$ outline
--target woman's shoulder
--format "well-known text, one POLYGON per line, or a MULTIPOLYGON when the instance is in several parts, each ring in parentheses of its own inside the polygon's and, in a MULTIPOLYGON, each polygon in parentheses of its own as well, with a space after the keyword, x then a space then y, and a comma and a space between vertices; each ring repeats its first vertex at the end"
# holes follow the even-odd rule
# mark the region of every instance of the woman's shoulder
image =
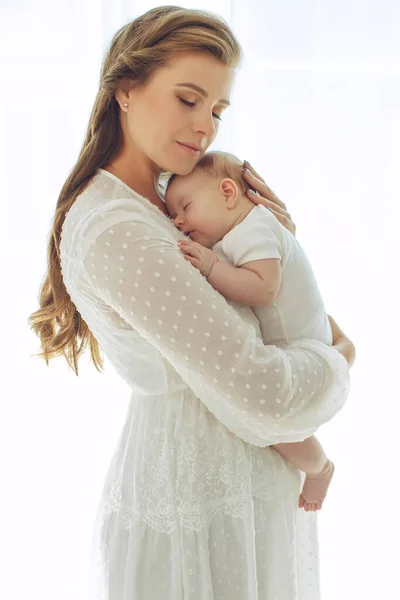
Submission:
POLYGON ((77 198, 65 217, 63 229, 64 233, 78 228, 81 235, 93 227, 99 226, 107 220, 114 221, 132 219, 144 222, 160 224, 157 218, 163 217, 165 226, 171 221, 164 214, 147 199, 143 197, 110 173, 99 168, 85 189, 77 198))
POLYGON ((133 222, 157 231, 158 236, 169 237, 175 228, 171 220, 146 198, 140 195, 110 173, 99 169, 83 192, 77 198, 65 217, 62 232, 61 250, 88 246, 104 231, 127 221, 133 222))
POLYGON ((122 207, 131 212, 140 212, 145 213, 146 206, 143 203, 143 198, 136 192, 110 173, 102 169, 98 169, 85 189, 76 199, 68 214, 73 213, 81 219, 94 217, 92 215, 101 215, 106 213, 114 208, 122 207))

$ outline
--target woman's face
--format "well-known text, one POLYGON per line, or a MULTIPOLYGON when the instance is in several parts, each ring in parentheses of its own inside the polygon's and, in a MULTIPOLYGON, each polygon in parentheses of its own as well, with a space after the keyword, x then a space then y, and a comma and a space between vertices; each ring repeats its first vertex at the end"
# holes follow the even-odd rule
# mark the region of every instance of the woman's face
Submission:
POLYGON ((200 53, 180 54, 170 61, 168 65, 158 70, 146 85, 129 92, 127 120, 125 135, 129 138, 125 141, 132 156, 143 155, 153 163, 153 170, 161 169, 182 175, 190 173, 198 160, 202 157, 216 136, 222 114, 229 104, 235 70, 224 65, 210 55, 200 53), (198 150, 192 150, 185 145, 194 146, 198 150))

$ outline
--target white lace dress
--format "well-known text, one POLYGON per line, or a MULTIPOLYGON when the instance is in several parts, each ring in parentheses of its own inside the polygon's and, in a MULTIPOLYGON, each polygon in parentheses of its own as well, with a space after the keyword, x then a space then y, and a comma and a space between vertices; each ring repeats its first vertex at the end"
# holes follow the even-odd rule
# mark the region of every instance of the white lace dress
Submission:
POLYGON ((270 445, 282 441, 297 441, 309 436, 341 409, 349 393, 348 364, 336 350, 310 339, 280 347, 264 346, 255 327, 241 316, 183 256, 176 244, 183 236, 168 217, 110 173, 100 169, 66 215, 61 239, 61 260, 63 276, 68 293, 109 360, 132 389, 131 402, 106 478, 95 522, 93 546, 92 600, 318 600, 319 594, 317 515, 297 508, 303 474, 286 462, 270 445))

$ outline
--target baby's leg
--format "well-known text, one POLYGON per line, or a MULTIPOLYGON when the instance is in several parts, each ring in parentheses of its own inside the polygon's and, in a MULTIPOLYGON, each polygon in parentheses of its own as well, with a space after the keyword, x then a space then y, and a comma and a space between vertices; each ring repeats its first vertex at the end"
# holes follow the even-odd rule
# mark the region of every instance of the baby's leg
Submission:
POLYGON ((313 511, 321 509, 329 487, 332 478, 334 473, 334 464, 328 458, 324 468, 318 475, 312 475, 306 474, 306 476, 301 494, 299 500, 299 508, 303 507, 307 511, 311 510, 313 511))
POLYGON ((325 465, 327 460, 327 457, 321 445, 315 436, 312 436, 301 442, 285 443, 279 443, 272 446, 292 464, 299 469, 310 475, 316 475, 321 472, 325 465))
POLYGON ((299 469, 305 472, 306 476, 301 494, 299 500, 299 508, 304 507, 305 511, 312 510, 316 510, 321 508, 334 472, 334 465, 327 457, 321 445, 314 435, 301 442, 276 444, 272 446, 292 464, 299 469))

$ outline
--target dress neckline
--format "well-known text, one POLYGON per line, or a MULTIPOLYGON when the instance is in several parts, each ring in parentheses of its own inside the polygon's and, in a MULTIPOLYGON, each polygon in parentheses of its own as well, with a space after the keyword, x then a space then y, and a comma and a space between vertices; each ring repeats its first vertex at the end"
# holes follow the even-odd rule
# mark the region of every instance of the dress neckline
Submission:
POLYGON ((98 170, 115 181, 133 195, 140 198, 143 202, 147 205, 148 209, 158 216, 165 220, 171 225, 173 220, 147 198, 141 195, 115 175, 104 169, 99 167, 98 170))

